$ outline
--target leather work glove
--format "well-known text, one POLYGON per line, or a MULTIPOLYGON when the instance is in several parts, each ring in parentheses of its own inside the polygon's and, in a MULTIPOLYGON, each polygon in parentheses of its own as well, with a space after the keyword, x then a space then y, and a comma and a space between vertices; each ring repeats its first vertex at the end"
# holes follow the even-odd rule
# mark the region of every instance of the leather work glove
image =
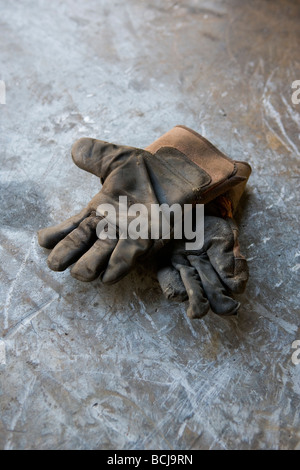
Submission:
POLYGON ((119 196, 127 196, 128 206, 137 203, 144 204, 150 210, 152 205, 166 203, 170 206, 174 203, 184 204, 207 203, 231 187, 244 181, 244 176, 240 174, 240 162, 232 161, 204 138, 192 130, 182 126, 176 126, 145 149, 124 146, 90 138, 81 138, 72 146, 72 157, 75 164, 82 169, 99 177, 102 184, 101 190, 80 213, 55 226, 42 229, 38 232, 38 241, 41 246, 52 250, 48 258, 48 266, 54 271, 62 271, 74 263, 70 274, 80 281, 91 281, 101 275, 102 281, 110 284, 118 281, 130 271, 137 259, 154 252, 167 241, 160 239, 152 240, 150 234, 147 239, 116 238, 103 240, 97 237, 96 226, 105 215, 96 211, 100 204, 111 204, 118 214, 119 208, 119 196))
POLYGON ((240 252, 238 237, 238 228, 233 216, 245 187, 251 172, 251 167, 244 162, 243 174, 245 178, 245 182, 234 187, 205 206, 204 225, 204 243, 202 249, 195 251, 188 251, 185 247, 185 240, 173 240, 160 254, 160 263, 157 273, 158 280, 165 297, 176 299, 180 301, 188 300, 189 305, 187 311, 188 318, 201 318, 207 314, 210 308, 215 313, 219 315, 235 315, 241 305, 230 296, 235 293, 243 293, 248 279, 248 269, 247 262, 240 252))

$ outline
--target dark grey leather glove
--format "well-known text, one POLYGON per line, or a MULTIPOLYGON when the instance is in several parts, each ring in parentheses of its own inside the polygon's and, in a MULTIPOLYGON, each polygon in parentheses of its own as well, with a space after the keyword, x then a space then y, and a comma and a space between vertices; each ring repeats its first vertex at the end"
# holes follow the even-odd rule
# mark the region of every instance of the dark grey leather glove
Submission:
POLYGON ((239 174, 240 163, 228 158, 205 139, 195 132, 182 126, 176 126, 144 150, 137 148, 118 145, 90 138, 82 138, 73 145, 72 158, 77 166, 99 177, 103 185, 101 190, 80 213, 53 227, 43 229, 38 232, 39 245, 52 250, 48 258, 48 265, 52 270, 62 271, 75 262, 71 272, 72 276, 82 281, 91 281, 101 274, 104 283, 114 283, 127 274, 139 258, 157 250, 165 241, 151 239, 151 235, 146 239, 97 239, 96 228, 101 218, 96 212, 99 204, 111 204, 119 214, 119 196, 127 196, 129 205, 142 202, 150 211, 152 205, 166 203, 170 205, 177 202, 181 205, 208 202, 234 185, 244 181, 244 176, 239 174))
MULTIPOLYGON (((238 227, 233 218, 233 213, 236 208, 246 184, 246 182, 230 190, 224 195, 217 198, 205 207, 204 226, 204 243, 202 249, 195 251, 187 251, 185 247, 185 240, 172 241, 160 254, 160 261, 157 276, 164 295, 168 298, 173 298, 183 301, 188 299, 189 305, 186 314, 191 318, 202 318, 210 309, 215 313, 221 315, 232 315, 236 314, 240 304, 232 298, 232 294, 244 292, 248 277, 248 269, 247 262, 240 252, 238 237, 238 227)), ((250 166, 244 163, 244 175, 247 180, 251 172, 250 166)))

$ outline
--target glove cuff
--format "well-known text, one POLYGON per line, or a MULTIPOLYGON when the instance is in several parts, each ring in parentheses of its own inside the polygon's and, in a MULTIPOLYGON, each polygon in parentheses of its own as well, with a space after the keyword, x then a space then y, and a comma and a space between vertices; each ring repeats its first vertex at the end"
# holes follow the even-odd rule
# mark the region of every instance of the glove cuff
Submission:
POLYGON ((248 163, 236 161, 231 159, 218 149, 210 142, 205 138, 193 130, 185 126, 178 125, 163 135, 147 147, 145 150, 153 154, 157 153, 161 149, 165 147, 174 148, 181 152, 190 160, 209 175, 210 179, 210 183, 199 201, 202 199, 208 202, 223 193, 229 190, 236 185, 243 185, 243 191, 252 169, 248 163))

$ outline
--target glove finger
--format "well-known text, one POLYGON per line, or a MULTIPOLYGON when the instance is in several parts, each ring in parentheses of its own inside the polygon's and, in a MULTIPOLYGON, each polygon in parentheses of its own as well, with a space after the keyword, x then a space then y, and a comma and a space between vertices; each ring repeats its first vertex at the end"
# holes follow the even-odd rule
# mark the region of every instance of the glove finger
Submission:
POLYGON ((70 233, 62 240, 57 244, 50 254, 47 261, 49 268, 55 271, 62 271, 79 259, 82 254, 86 252, 97 239, 96 228, 97 224, 101 218, 96 216, 90 216, 82 221, 77 228, 70 233))
POLYGON ((180 274, 183 283, 185 287, 188 298, 189 304, 187 311, 188 317, 193 318, 201 318, 207 314, 210 308, 209 303, 204 292, 201 280, 195 268, 191 266, 187 258, 182 254, 176 254, 172 256, 172 264, 175 269, 177 269, 180 274))
POLYGON ((73 277, 81 281, 86 282, 92 281, 96 279, 103 272, 107 266, 110 257, 117 243, 117 240, 107 239, 103 240, 98 239, 93 245, 75 264, 72 268, 70 272, 73 277))
POLYGON ((71 232, 90 214, 90 210, 88 208, 84 208, 81 212, 71 217, 65 221, 57 225, 45 228, 38 231, 38 242, 42 247, 46 248, 51 249, 71 232))
POLYGON ((220 232, 220 236, 215 238, 211 246, 207 252, 211 263, 225 285, 234 293, 242 293, 246 286, 249 275, 247 262, 240 252, 240 248, 238 238, 238 230, 236 225, 233 220, 228 219, 223 221, 220 232))
POLYGON ((233 252, 227 252, 215 250, 209 250, 208 253, 209 258, 212 265, 217 272, 222 281, 230 291, 237 294, 242 293, 245 289, 248 279, 249 275, 248 266, 246 259, 241 255, 239 257, 235 256, 233 252))
POLYGON ((195 268, 191 266, 181 266, 179 271, 188 296, 189 305, 187 311, 187 316, 190 318, 201 318, 207 314, 209 310, 210 306, 203 289, 202 283, 197 272, 195 268))
POLYGON ((139 239, 135 240, 129 239, 120 239, 117 244, 113 252, 108 264, 107 268, 102 277, 103 283, 110 284, 117 282, 127 274, 132 268, 135 263, 136 258, 147 252, 150 247, 150 241, 145 239, 139 239))
POLYGON ((171 266, 164 266, 157 271, 157 278, 161 288, 164 295, 167 299, 175 299, 180 301, 184 301, 188 298, 186 290, 179 273, 176 269, 171 266))
POLYGON ((240 304, 229 296, 218 275, 211 264, 207 256, 199 256, 189 255, 188 258, 191 264, 197 271, 202 282, 203 288, 210 304, 210 306, 213 312, 219 315, 235 315, 240 305, 240 304))
POLYGON ((74 163, 80 168, 101 178, 106 174, 110 166, 116 158, 125 156, 132 152, 133 148, 132 147, 122 146, 92 138, 81 138, 73 144, 71 153, 74 163))

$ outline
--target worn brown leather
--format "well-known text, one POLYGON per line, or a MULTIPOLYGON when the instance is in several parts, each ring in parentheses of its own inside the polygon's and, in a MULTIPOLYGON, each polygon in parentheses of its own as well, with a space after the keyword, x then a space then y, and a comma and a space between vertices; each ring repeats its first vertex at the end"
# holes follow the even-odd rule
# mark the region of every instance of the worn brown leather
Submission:
POLYGON ((218 149, 210 142, 205 138, 193 130, 185 126, 178 125, 160 137, 146 148, 149 152, 154 153, 165 147, 170 147, 179 151, 186 155, 192 161, 209 175, 210 179, 209 185, 196 200, 200 203, 207 203, 234 186, 247 181, 247 179, 244 174, 244 167, 248 165, 246 162, 232 160, 218 149))
POLYGON ((176 126, 144 150, 89 138, 81 138, 72 146, 72 158, 77 166, 99 177, 103 185, 101 190, 81 212, 58 225, 40 230, 38 234, 38 239, 41 246, 53 249, 48 258, 48 264, 51 269, 60 271, 75 263, 71 271, 72 275, 81 281, 90 281, 102 274, 102 282, 111 283, 116 282, 129 272, 137 259, 155 251, 167 241, 146 239, 133 240, 129 239, 101 240, 96 237, 96 227, 101 218, 95 214, 99 204, 108 203, 113 205, 118 213, 120 195, 127 196, 129 205, 140 202, 150 209, 152 204, 173 203, 185 204, 206 203, 233 186, 245 182, 245 177, 239 173, 240 163, 228 158, 197 133, 183 126, 176 126))

